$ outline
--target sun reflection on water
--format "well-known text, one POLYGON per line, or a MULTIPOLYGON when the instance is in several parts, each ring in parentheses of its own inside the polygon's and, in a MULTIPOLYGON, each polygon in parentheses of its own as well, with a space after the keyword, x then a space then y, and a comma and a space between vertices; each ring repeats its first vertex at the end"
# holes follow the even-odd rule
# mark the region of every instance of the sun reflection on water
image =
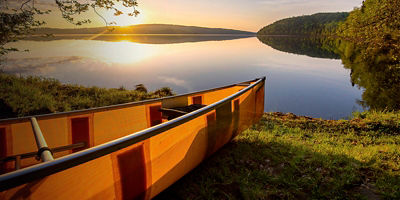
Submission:
POLYGON ((103 45, 98 45, 91 53, 91 57, 93 57, 104 62, 114 63, 121 64, 130 64, 137 63, 141 61, 145 60, 157 55, 158 51, 157 48, 152 47, 151 45, 147 45, 135 43, 125 40, 115 42, 105 42, 101 44, 103 45))

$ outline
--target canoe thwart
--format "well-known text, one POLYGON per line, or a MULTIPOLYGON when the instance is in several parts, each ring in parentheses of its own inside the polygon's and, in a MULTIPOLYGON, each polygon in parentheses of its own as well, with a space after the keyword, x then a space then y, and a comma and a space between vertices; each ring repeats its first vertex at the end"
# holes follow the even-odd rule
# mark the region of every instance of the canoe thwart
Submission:
POLYGON ((171 120, 178 117, 194 111, 204 107, 207 105, 197 104, 193 104, 191 105, 182 107, 166 108, 160 108, 159 111, 162 112, 163 116, 163 118, 165 118, 169 120, 171 120))
MULTIPOLYGON (((15 161, 15 168, 16 170, 20 169, 21 160, 23 159, 35 157, 38 155, 38 151, 34 152, 32 152, 21 154, 14 155, 6 157, 0 158, 0 163, 4 163, 8 162, 15 161)), ((52 148, 50 148, 50 151, 54 153, 56 153, 71 150, 79 148, 83 148, 87 146, 88 145, 84 142, 82 142, 78 143, 69 145, 52 148)))

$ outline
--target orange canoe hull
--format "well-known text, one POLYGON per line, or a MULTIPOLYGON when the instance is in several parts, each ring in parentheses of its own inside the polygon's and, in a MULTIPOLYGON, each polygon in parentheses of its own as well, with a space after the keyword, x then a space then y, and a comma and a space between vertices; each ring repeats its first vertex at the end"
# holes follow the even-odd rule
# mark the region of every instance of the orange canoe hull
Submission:
MULTIPOLYGON (((38 116, 38 122, 45 138, 50 148, 68 145, 83 141, 87 146, 83 148, 54 153, 55 161, 70 156, 75 158, 97 146, 115 144, 122 138, 129 139, 147 129, 157 132, 157 127, 164 128, 163 124, 170 125, 169 128, 148 138, 111 152, 69 167, 49 173, 49 175, 9 188, 5 184, 19 182, 18 178, 7 179, 10 174, 23 170, 35 170, 39 162, 33 158, 28 158, 21 161, 21 169, 14 172, 4 174, 0 176, 0 182, 6 189, 0 193, 0 199, 28 198, 38 199, 151 199, 182 177, 198 165, 206 158, 227 143, 234 137, 260 119, 264 111, 264 89, 265 78, 215 89, 168 98, 117 106, 54 115, 38 116), (170 108, 189 105, 195 103, 207 104, 208 109, 192 116, 183 123, 172 124, 181 121, 186 115, 170 121, 165 120, 159 112, 159 108, 170 108), (227 100, 241 90, 241 94, 227 100)), ((1 155, 6 156, 21 154, 38 150, 37 149, 30 122, 25 119, 1 120, 0 126, 3 136, 4 149, 1 155)), ((15 167, 14 161, 1 164, 3 172, 13 171, 15 167)), ((47 162, 38 165, 45 169, 47 162)), ((65 165, 71 164, 65 161, 65 165)))

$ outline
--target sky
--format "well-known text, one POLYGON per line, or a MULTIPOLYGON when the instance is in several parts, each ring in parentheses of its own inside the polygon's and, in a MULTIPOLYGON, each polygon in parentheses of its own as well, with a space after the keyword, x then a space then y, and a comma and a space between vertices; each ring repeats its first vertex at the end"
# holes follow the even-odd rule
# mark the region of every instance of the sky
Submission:
MULTIPOLYGON (((280 19, 294 16, 307 15, 322 12, 332 12, 351 11, 355 7, 360 7, 362 0, 203 0, 199 1, 179 0, 138 0, 140 15, 136 17, 129 17, 126 15, 114 18, 111 12, 99 11, 108 21, 117 21, 117 25, 144 24, 151 24, 155 23, 187 25, 220 28, 227 28, 251 31, 255 32, 263 27, 280 19)), ((43 6, 53 8, 52 14, 42 17, 46 22, 48 27, 67 28, 75 27, 61 18, 60 14, 54 6, 54 0, 36 0, 43 6)), ((104 21, 92 11, 90 11, 81 16, 90 18, 93 22, 85 27, 96 27, 105 25, 104 21)))

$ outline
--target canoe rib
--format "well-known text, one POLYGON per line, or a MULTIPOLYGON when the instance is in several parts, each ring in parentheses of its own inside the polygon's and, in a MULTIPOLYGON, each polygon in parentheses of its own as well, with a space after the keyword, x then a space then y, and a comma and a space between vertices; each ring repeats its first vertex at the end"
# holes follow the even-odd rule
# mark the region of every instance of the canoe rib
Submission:
MULTIPOLYGON (((4 191, 29 182, 45 177, 70 168, 95 159, 98 158, 140 142, 178 126, 220 107, 226 102, 232 101, 253 88, 259 84, 263 84, 266 78, 262 77, 243 89, 232 95, 212 104, 169 121, 146 129, 97 146, 53 160, 48 162, 42 163, 16 171, 5 174, 0 176, 0 192, 4 191)), ((22 119, 13 119, 17 121, 22 119)))

